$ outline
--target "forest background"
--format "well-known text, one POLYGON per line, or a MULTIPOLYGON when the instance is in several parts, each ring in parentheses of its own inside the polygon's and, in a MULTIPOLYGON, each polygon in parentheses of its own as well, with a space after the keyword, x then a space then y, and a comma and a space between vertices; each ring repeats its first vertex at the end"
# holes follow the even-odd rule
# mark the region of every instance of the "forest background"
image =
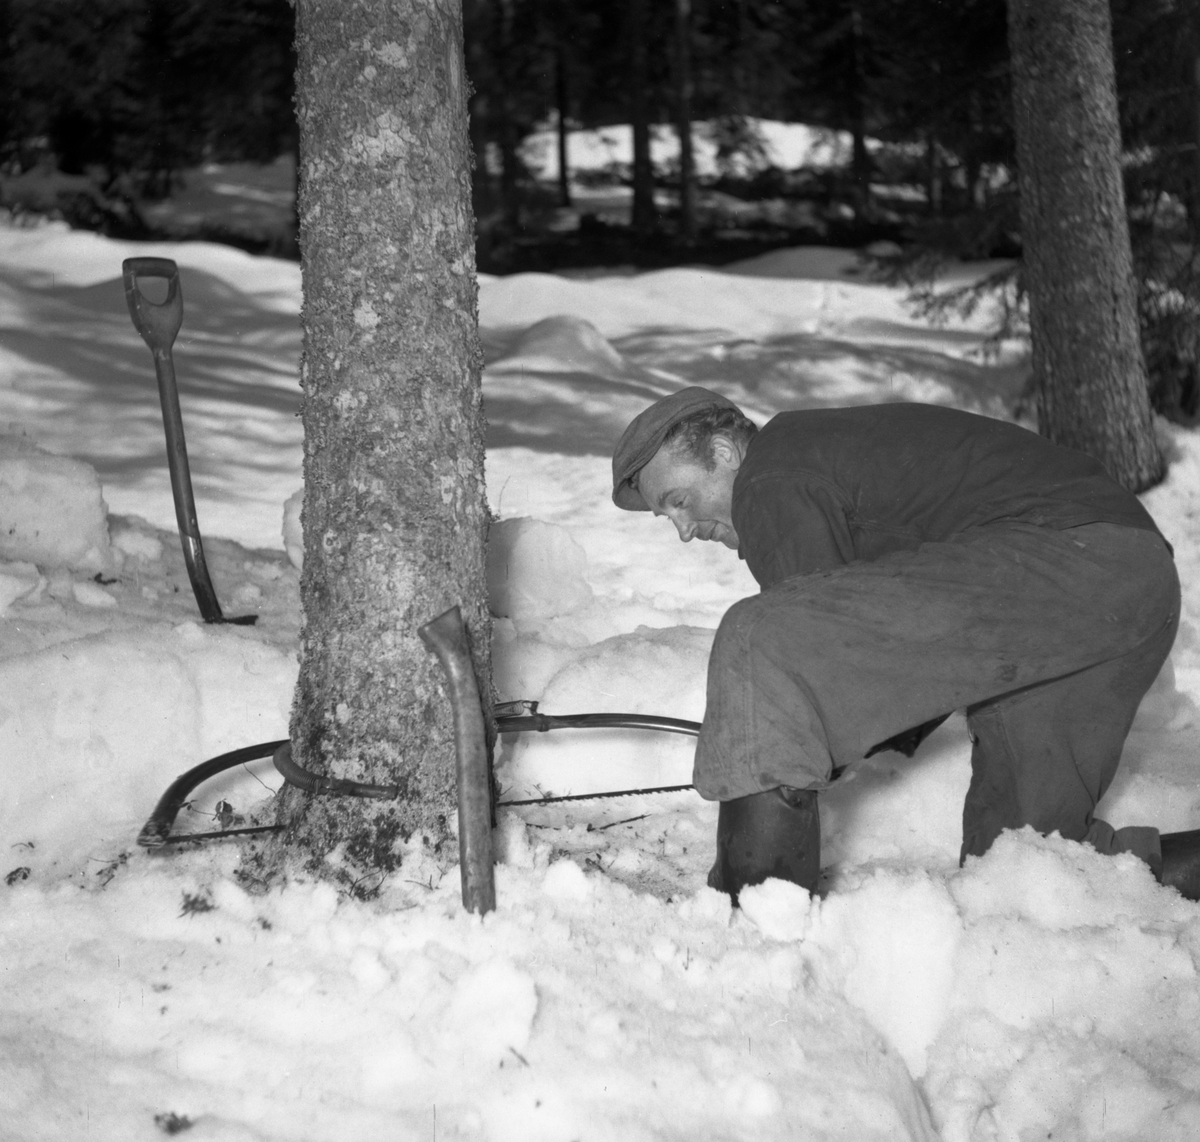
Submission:
MULTIPOLYGON (((816 243, 888 250, 887 269, 920 289, 941 259, 1012 258, 1015 269, 989 287, 1019 286, 1020 250, 1005 4, 994 0, 464 0, 479 268, 492 273, 621 265, 720 264, 782 246, 816 243), (838 163, 784 170, 772 163, 762 121, 803 123, 849 140, 838 163), (629 126, 633 159, 573 173, 566 158, 570 130, 629 126), (523 158, 522 144, 538 130, 558 135, 553 179, 539 179, 523 158), (572 198, 585 186, 631 193, 631 207, 619 221, 572 198), (668 158, 652 161, 650 139, 667 127, 681 141, 668 158), (715 165, 698 175, 692 152, 698 138, 715 151, 715 165)), ((0 204, 16 215, 53 216, 118 238, 215 238, 254 251, 297 257, 295 229, 203 214, 182 234, 178 212, 156 214, 155 204, 181 191, 191 171, 211 163, 295 163, 294 9, 279 0, 0 0, 0 204)), ((1200 412, 1200 292, 1195 255, 1200 221, 1200 0, 1111 0, 1126 188, 1139 289, 1139 313, 1154 410, 1189 425, 1200 412)), ((941 301, 971 305, 970 294, 941 301)))

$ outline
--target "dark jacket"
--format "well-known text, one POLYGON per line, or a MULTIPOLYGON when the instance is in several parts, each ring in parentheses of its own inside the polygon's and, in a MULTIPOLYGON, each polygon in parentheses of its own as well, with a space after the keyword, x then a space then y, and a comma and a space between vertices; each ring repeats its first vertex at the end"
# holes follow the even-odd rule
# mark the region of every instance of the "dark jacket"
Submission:
POLYGON ((740 541, 739 552, 763 589, 789 576, 833 568, 857 560, 872 560, 989 523, 1017 520, 1057 529, 1104 521, 1157 532, 1156 525, 1136 497, 1111 478, 1097 461, 1013 424, 944 407, 913 403, 785 412, 775 417, 752 439, 734 483, 732 521, 740 541))

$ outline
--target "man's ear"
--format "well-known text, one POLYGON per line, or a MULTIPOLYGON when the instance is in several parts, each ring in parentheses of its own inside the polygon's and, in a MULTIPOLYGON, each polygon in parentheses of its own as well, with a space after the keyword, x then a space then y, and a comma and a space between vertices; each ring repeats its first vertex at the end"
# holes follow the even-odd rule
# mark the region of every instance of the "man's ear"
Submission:
POLYGON ((713 460, 722 463, 726 466, 736 470, 740 465, 742 457, 742 451, 732 439, 720 433, 714 433, 710 442, 711 453, 713 460))

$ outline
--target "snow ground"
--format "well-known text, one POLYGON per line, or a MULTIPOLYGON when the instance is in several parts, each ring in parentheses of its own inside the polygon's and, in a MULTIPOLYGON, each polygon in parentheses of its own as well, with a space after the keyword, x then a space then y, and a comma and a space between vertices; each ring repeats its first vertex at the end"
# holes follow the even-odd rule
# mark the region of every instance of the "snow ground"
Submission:
MULTIPOLYGON (((853 140, 848 132, 750 117, 748 121, 757 132, 763 148, 762 160, 782 170, 820 169, 849 164, 853 140)), ((633 161, 632 128, 625 123, 599 129, 568 129, 567 146, 568 171, 600 171, 617 166, 628 167, 633 161)), ((552 181, 558 178, 557 128, 552 124, 527 135, 520 148, 523 161, 541 180, 552 181)), ((693 164, 697 177, 713 177, 719 173, 712 125, 705 121, 693 122, 693 164)), ((679 162, 679 133, 674 125, 656 124, 651 126, 651 160, 657 167, 679 162)), ((756 165, 743 162, 751 170, 756 165)), ((871 139, 872 150, 878 144, 871 139)))
MULTIPOLYGON (((282 506, 299 484, 297 267, 201 243, 137 247, 54 227, 0 231, 0 542, 0 874, 0 1112, 4 1139, 151 1139, 184 1131, 194 1140, 420 1140, 919 1139, 1192 1139, 1200 1134, 1200 908, 1157 886, 1143 865, 1028 832, 1006 835, 985 858, 956 867, 969 748, 961 718, 951 719, 911 762, 887 753, 856 766, 822 799, 829 894, 821 901, 778 881, 746 891, 740 912, 705 886, 716 808, 687 793, 500 811, 497 911, 482 920, 461 911, 458 881, 412 858, 372 903, 338 900, 325 885, 298 885, 250 897, 233 881, 234 844, 148 854, 133 839, 166 784, 205 756, 286 735, 298 627, 297 574, 282 547, 282 506), (182 269, 186 319, 175 353, 208 563, 227 612, 257 611, 258 626, 209 628, 198 622, 175 532, 151 362, 124 309, 119 262, 134 252, 173 256, 182 269)), ((531 274, 480 282, 490 436, 488 491, 517 581, 495 585, 495 658, 500 696, 539 699, 549 712, 627 709, 698 719, 711 634, 725 608, 755 584, 725 549, 680 545, 664 522, 615 511, 609 501, 608 448, 630 415, 682 382, 712 384, 764 419, 783 407, 920 399, 1002 415, 1023 381, 1016 347, 985 363, 979 322, 929 329, 843 251, 793 250, 720 272, 699 267, 583 281, 531 274)), ((1196 439, 1174 429, 1171 478, 1145 500, 1176 549, 1185 588, 1184 620, 1171 663, 1145 702, 1103 812, 1112 823, 1200 827, 1194 742, 1200 684, 1196 439)), ((630 732, 506 739, 498 759, 506 794, 581 792, 688 780, 691 740, 630 732)), ((266 761, 202 788, 180 826, 210 828, 220 800, 244 815, 277 783, 266 761)))

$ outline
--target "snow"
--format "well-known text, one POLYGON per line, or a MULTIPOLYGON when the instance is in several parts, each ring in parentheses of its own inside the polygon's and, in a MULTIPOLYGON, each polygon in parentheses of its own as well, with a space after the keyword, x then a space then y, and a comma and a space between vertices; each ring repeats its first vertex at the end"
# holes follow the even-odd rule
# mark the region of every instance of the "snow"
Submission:
MULTIPOLYGON (((687 791, 498 811, 497 911, 482 919, 462 911, 457 870, 438 870, 415 845, 369 903, 308 883, 251 895, 236 879, 233 842, 139 850, 136 833, 171 779, 208 756, 286 735, 298 646, 299 278, 296 266, 201 243, 137 246, 54 227, 0 230, 0 616, 0 895, 0 1110, 5 1138, 290 1140, 395 1139, 579 1140, 750 1139, 1194 1139, 1200 1132, 1200 907, 1157 885, 1144 864, 1027 831, 1005 834, 985 858, 956 863, 970 748, 962 717, 950 718, 911 761, 888 752, 856 765, 822 797, 825 898, 773 880, 744 892, 739 911, 706 885, 717 809, 687 791), (119 263, 135 252, 174 257, 181 266, 186 318, 174 351, 207 560, 227 614, 259 614, 255 627, 201 624, 176 535, 151 358, 124 311, 119 263)), ((664 522, 611 507, 608 449, 630 415, 682 383, 711 384, 763 419, 784 407, 922 398, 1001 415, 1024 381, 1019 345, 982 358, 983 317, 930 328, 850 252, 801 248, 718 271, 702 267, 574 279, 529 274, 481 280, 490 505, 499 518, 490 567, 498 696, 534 700, 548 713, 624 710, 699 719, 711 636, 725 608, 756 587, 741 563, 717 545, 681 545, 664 522)), ((1143 705, 1102 812, 1114 826, 1200 827, 1194 741, 1200 685, 1200 446, 1189 433, 1164 427, 1174 456, 1170 478, 1144 500, 1175 547, 1186 594, 1173 657, 1143 705)), ((496 759, 505 798, 686 783, 693 739, 629 731, 506 736, 496 759)), ((178 827, 205 831, 260 809, 279 779, 263 760, 201 786, 178 827)))
POLYGON ((587 556, 567 528, 526 517, 498 520, 489 530, 486 569, 490 611, 496 616, 517 619, 551 618, 577 610, 592 603, 593 593, 587 579, 587 556))
POLYGON ((88 464, 66 457, 55 457, 20 438, 0 437, 0 558, 97 572, 107 569, 112 561, 106 521, 106 508, 95 471, 88 464))
MULTIPOLYGON (((747 122, 758 135, 763 147, 763 163, 740 163, 744 169, 752 170, 768 164, 784 170, 803 168, 822 169, 844 165, 849 161, 852 143, 850 134, 796 123, 785 123, 748 117, 747 122)), ((567 141, 567 166, 571 172, 604 170, 615 165, 628 167, 633 161, 632 129, 629 125, 619 124, 596 130, 569 129, 567 141)), ((549 181, 558 178, 557 131, 553 126, 532 132, 521 144, 521 158, 539 178, 549 181)), ((718 174, 717 149, 709 122, 698 121, 693 124, 693 163, 697 176, 710 177, 718 174)), ((679 137, 675 127, 658 124, 651 127, 651 160, 656 165, 679 163, 679 137)))

